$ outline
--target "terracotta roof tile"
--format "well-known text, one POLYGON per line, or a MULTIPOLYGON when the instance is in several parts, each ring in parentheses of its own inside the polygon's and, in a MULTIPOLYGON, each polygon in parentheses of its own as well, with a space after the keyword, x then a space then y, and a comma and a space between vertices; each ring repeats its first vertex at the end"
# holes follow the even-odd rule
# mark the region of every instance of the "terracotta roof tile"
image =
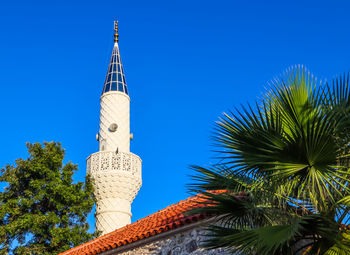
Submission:
POLYGON ((198 208, 198 203, 205 200, 199 196, 201 195, 197 195, 167 207, 157 212, 126 226, 104 235, 60 254, 61 255, 74 255, 78 254, 81 255, 86 254, 93 255, 143 239, 155 235, 159 234, 184 225, 196 222, 209 216, 196 214, 198 215, 190 215, 190 216, 183 214, 188 210, 197 206, 198 208))

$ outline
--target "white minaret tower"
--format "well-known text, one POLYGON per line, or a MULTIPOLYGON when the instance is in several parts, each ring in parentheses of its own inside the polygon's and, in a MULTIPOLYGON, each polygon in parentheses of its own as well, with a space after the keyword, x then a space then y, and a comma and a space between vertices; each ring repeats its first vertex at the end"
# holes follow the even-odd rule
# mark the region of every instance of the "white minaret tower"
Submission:
POLYGON ((89 156, 87 160, 87 173, 91 175, 94 179, 94 183, 96 200, 96 230, 101 231, 105 234, 131 223, 131 204, 135 197, 141 186, 141 159, 136 155, 130 152, 130 141, 133 137, 130 133, 130 99, 120 56, 118 42, 118 30, 117 21, 115 24, 114 46, 100 101, 100 121, 99 132, 96 137, 99 142, 99 151, 89 156))

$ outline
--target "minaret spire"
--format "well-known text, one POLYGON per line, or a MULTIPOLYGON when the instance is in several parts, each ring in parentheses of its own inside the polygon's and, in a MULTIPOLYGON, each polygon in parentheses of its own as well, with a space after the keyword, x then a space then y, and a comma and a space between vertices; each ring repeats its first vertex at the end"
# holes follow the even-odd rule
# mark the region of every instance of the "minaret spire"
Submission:
POLYGON ((124 93, 128 96, 128 90, 124 72, 120 54, 119 50, 118 41, 119 34, 118 33, 118 20, 114 22, 114 28, 115 32, 114 37, 114 45, 111 58, 108 69, 103 89, 102 94, 112 91, 118 91, 124 93))
POLYGON ((96 229, 105 234, 131 223, 131 204, 139 190, 142 182, 141 175, 141 158, 130 152, 130 141, 133 137, 130 133, 130 99, 127 88, 118 45, 118 21, 114 21, 114 29, 115 29, 113 50, 100 100, 100 126, 98 135, 96 136, 99 143, 99 151, 90 155, 87 160, 87 173, 93 177, 95 190, 94 192, 96 199, 96 229))

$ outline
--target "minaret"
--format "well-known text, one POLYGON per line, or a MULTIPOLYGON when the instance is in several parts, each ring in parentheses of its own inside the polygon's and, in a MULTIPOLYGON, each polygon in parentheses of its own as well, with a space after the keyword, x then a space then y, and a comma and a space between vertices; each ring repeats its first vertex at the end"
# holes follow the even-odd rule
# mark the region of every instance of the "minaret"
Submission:
POLYGON ((99 132, 96 137, 99 142, 99 151, 89 156, 87 160, 87 173, 93 177, 95 190, 96 204, 96 212, 95 216, 96 222, 95 229, 105 234, 131 223, 131 204, 135 197, 141 186, 141 159, 136 155, 130 152, 130 141, 133 137, 130 131, 130 99, 120 56, 118 42, 118 29, 117 20, 114 24, 115 33, 113 50, 100 100, 100 121, 99 132))

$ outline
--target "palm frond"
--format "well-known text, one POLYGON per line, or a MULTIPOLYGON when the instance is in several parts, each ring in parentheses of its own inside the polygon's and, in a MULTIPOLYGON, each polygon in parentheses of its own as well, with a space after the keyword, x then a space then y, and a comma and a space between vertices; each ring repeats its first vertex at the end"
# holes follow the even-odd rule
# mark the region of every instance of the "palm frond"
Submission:
POLYGON ((339 240, 323 254, 327 255, 349 255, 350 253, 350 234, 346 232, 345 231, 342 235, 340 240, 339 240))
POLYGON ((263 196, 255 197, 251 194, 246 193, 236 194, 229 192, 203 192, 202 195, 203 201, 199 202, 197 206, 188 212, 190 214, 203 214, 216 216, 216 221, 220 221, 223 226, 234 228, 236 229, 253 228, 266 225, 272 225, 278 223, 284 223, 290 221, 290 212, 284 210, 269 201, 269 199, 262 199, 263 196))
POLYGON ((190 185, 191 190, 203 194, 207 201, 192 212, 207 213, 217 215, 220 225, 210 226, 210 237, 207 241, 208 247, 235 247, 242 251, 258 254, 293 254, 298 250, 308 254, 347 254, 349 239, 341 223, 350 220, 350 95, 349 74, 337 77, 331 85, 320 82, 301 65, 288 69, 282 76, 272 80, 270 89, 255 106, 242 107, 222 116, 216 124, 214 141, 218 148, 220 163, 207 168, 192 166, 196 173, 192 178, 196 182, 190 185), (220 193, 210 192, 216 190, 226 190, 220 193), (238 197, 237 194, 245 194, 245 197, 238 197))
POLYGON ((305 250, 308 246, 312 247, 308 254, 315 250, 327 251, 334 247, 335 250, 338 247, 345 247, 344 242, 339 242, 339 235, 336 224, 332 223, 326 218, 321 215, 307 215, 300 218, 296 218, 290 224, 266 226, 250 229, 235 229, 219 225, 210 226, 206 229, 209 231, 208 238, 202 245, 209 248, 227 247, 241 251, 256 254, 266 255, 273 254, 294 254, 298 251, 305 250), (321 239, 326 240, 326 242, 320 242, 321 239), (324 245, 326 243, 329 245, 324 245))
POLYGON ((229 190, 235 193, 238 193, 250 189, 253 184, 252 179, 248 177, 229 174, 228 175, 228 171, 224 165, 218 165, 212 167, 206 168, 198 166, 191 166, 189 167, 197 173, 191 176, 194 183, 187 185, 191 192, 195 193, 208 191, 213 190, 229 190))

